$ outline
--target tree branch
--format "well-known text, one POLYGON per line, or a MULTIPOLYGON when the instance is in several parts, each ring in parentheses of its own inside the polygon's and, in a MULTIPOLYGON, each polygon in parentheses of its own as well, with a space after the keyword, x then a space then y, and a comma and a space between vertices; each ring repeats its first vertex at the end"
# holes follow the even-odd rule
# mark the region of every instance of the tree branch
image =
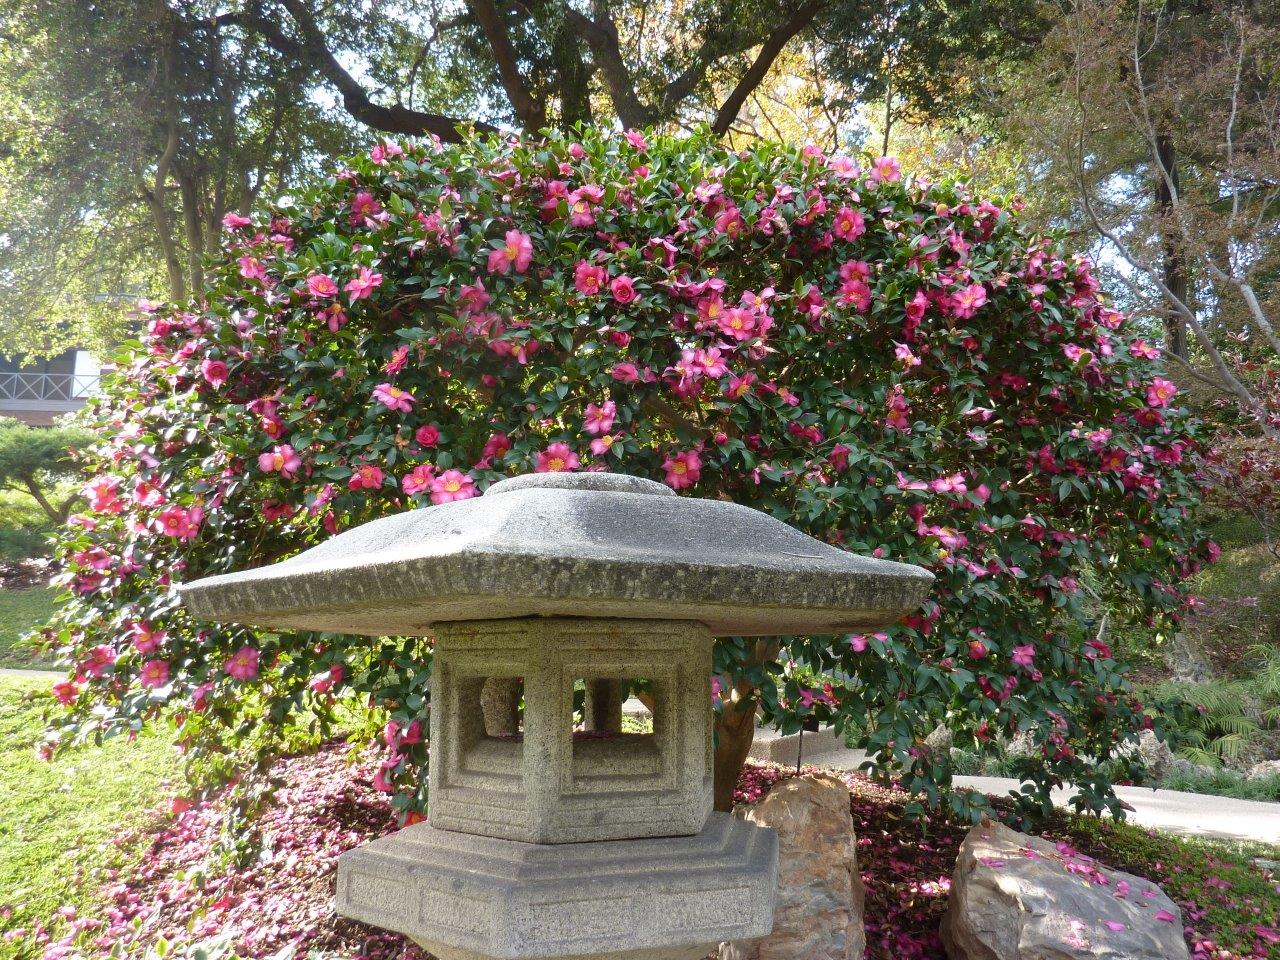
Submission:
POLYGON ((546 125, 546 114, 545 103, 531 95, 519 69, 518 54, 509 36, 501 15, 492 0, 468 0, 468 4, 475 16, 492 50, 502 84, 519 120, 526 131, 535 132, 546 125))
POLYGON ((652 110, 641 102, 636 92, 634 80, 621 54, 617 28, 604 10, 599 11, 600 20, 593 19, 570 7, 566 7, 564 14, 567 22, 591 50, 593 59, 603 78, 616 112, 624 127, 637 128, 649 125, 654 118, 652 110))
POLYGON ((712 131, 721 136, 729 130, 750 93, 762 82, 778 56, 791 39, 811 24, 816 15, 827 5, 828 0, 808 0, 766 38, 752 64, 739 80, 720 108, 712 125, 712 131))
POLYGON ((490 124, 409 109, 399 104, 388 106, 375 103, 355 78, 343 68, 326 45, 324 36, 311 13, 300 0, 281 0, 296 24, 302 39, 298 41, 285 33, 274 22, 255 12, 226 14, 219 18, 224 23, 234 23, 259 34, 276 50, 315 71, 338 91, 342 98, 344 108, 355 119, 375 130, 408 135, 434 135, 446 142, 456 143, 464 139, 458 128, 469 125, 481 132, 490 133, 501 132, 490 124))

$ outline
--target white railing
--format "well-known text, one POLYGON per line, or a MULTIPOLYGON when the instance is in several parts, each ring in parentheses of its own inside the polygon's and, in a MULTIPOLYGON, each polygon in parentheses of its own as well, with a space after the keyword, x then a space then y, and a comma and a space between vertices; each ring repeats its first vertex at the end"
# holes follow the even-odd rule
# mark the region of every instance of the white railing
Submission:
POLYGON ((99 379, 98 375, 37 373, 33 372, 0 372, 0 401, 9 401, 69 403, 84 400, 98 387, 99 379))

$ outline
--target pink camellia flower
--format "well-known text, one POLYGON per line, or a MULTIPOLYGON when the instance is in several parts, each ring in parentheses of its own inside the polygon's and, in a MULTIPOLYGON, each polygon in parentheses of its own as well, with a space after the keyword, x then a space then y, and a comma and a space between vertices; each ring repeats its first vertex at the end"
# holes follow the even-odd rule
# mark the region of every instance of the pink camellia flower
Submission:
POLYGON ((702 464, 700 456, 696 450, 688 450, 666 458, 662 465, 665 471, 665 482, 674 489, 684 489, 694 485, 698 481, 702 464))
POLYGON ((574 451, 566 444, 562 442, 551 443, 547 448, 536 455, 536 461, 535 472, 543 473, 552 472, 566 472, 576 470, 580 465, 580 460, 574 451))
POLYGON ((638 150, 647 150, 649 146, 643 134, 635 129, 628 129, 624 135, 628 143, 634 148, 638 150))
POLYGON ((1011 659, 1014 664, 1030 669, 1034 662, 1035 650, 1033 645, 1028 644, 1014 647, 1011 659))
POLYGON ((376 489, 383 485, 384 475, 380 467, 372 464, 362 464, 356 468, 348 483, 349 490, 376 489))
POLYGON ((164 534, 184 542, 191 540, 198 534, 200 524, 203 518, 203 509, 197 506, 187 509, 174 505, 161 512, 157 518, 160 531, 164 534))
POLYGON ((260 454, 258 460, 259 468, 266 473, 279 472, 284 479, 292 479, 301 466, 301 458, 289 444, 283 444, 274 446, 271 451, 260 454))
POLYGON ((415 432, 415 440, 422 446, 428 448, 433 448, 438 445, 441 435, 439 428, 433 424, 420 426, 415 432))
POLYGON ((873 161, 871 179, 875 181, 896 182, 901 181, 901 168, 898 160, 890 156, 880 156, 873 161))
POLYGON ((52 685, 52 693, 59 703, 64 706, 70 705, 78 696, 80 689, 77 684, 71 681, 60 681, 52 685))
POLYGON ((725 390, 725 396, 736 400, 741 399, 751 393, 752 388, 758 379, 754 373, 749 372, 741 376, 732 376, 725 390))
POLYGON ((575 288, 584 295, 593 296, 599 293, 603 288, 607 280, 607 271, 601 266, 592 264, 585 260, 579 260, 575 267, 574 278, 575 288))
POLYGON ((988 653, 988 649, 984 643, 980 640, 974 640, 968 642, 968 653, 970 658, 974 660, 980 660, 985 658, 988 653))
POLYGON ((837 211, 833 224, 833 231, 838 238, 848 241, 855 240, 865 232, 865 217, 861 212, 846 206, 837 211))
POLYGON ((860 169, 853 159, 845 155, 838 155, 828 158, 827 163, 828 168, 838 179, 853 179, 860 175, 860 169))
POLYGON ((381 285, 383 278, 382 274, 378 273, 367 267, 360 267, 357 275, 344 286, 344 290, 350 294, 352 302, 369 297, 374 290, 381 285))
POLYGON ((351 208, 349 220, 352 225, 362 224, 371 228, 375 228, 379 217, 383 212, 383 207, 369 190, 358 191, 351 203, 351 208))
POLYGON ((903 363, 907 369, 921 365, 921 360, 913 353, 908 345, 895 341, 895 358, 899 361, 903 363))
POLYGON ((603 200, 604 194, 603 189, 595 185, 585 185, 569 194, 567 198, 570 216, 570 225, 579 228, 595 225, 595 207, 603 200))
POLYGON ((130 632, 133 645, 141 654, 148 655, 154 653, 165 641, 167 635, 165 630, 156 630, 148 621, 139 621, 132 625, 130 632))
POLYGON ((490 252, 487 267, 490 273, 507 273, 514 269, 518 273, 524 273, 531 264, 533 251, 531 237, 515 228, 506 232, 503 244, 490 252))
POLYGON ((1139 339, 1130 344, 1129 351, 1132 357, 1143 359, 1154 360, 1159 358, 1160 354, 1159 348, 1147 343, 1143 339, 1139 339))
POLYGON ((370 158, 372 162, 378 165, 385 165, 389 159, 402 156, 404 151, 399 145, 391 141, 383 141, 373 147, 370 153, 370 158))
POLYGON ((124 504, 118 495, 120 480, 115 477, 99 477, 92 481, 84 487, 82 492, 90 501, 90 509, 98 513, 119 514, 124 508, 124 504))
POLYGON ((412 496, 430 489, 435 476, 435 467, 431 464, 420 464, 401 478, 401 487, 405 494, 412 496))
POLYGON ((237 230, 252 224, 252 220, 248 217, 242 216, 233 212, 227 212, 222 219, 222 223, 225 229, 230 230, 237 230))
POLYGON ((971 318, 987 301, 987 291, 981 283, 974 283, 960 289, 953 295, 952 300, 954 313, 958 318, 965 319, 971 318))
POLYGON ((434 479, 431 484, 431 499, 434 504, 442 504, 471 498, 476 496, 477 492, 474 481, 470 476, 456 469, 450 469, 434 479))
POLYGON ((1168 380, 1161 378, 1155 378, 1146 391, 1147 402, 1150 407, 1159 408, 1166 406, 1177 393, 1177 385, 1168 380))
POLYGON ((509 437, 503 433, 494 433, 488 438, 482 452, 484 458, 491 459, 504 456, 511 448, 511 442, 509 437))
POLYGON ((595 436, 606 434, 611 430, 614 424, 617 412, 616 405, 613 401, 606 401, 602 404, 598 405, 594 403, 588 404, 584 417, 584 428, 586 432, 595 436))
POLYGON ((374 400, 380 403, 392 411, 411 412, 416 399, 408 392, 396 387, 390 383, 382 383, 375 386, 372 395, 374 400))
POLYGON ((757 333, 756 316, 754 312, 744 307, 731 307, 723 312, 719 318, 718 325, 721 331, 739 342, 753 338, 757 333))
POLYGON ((101 678, 110 667, 116 662, 117 656, 114 650, 104 644, 92 648, 89 652, 88 660, 82 664, 81 669, 84 674, 96 678, 101 678))
POLYGON ((225 666, 226 673, 235 679, 244 681, 253 679, 259 672, 260 651, 254 648, 245 646, 235 653, 227 662, 225 666))
POLYGON ((140 671, 140 683, 144 688, 153 689, 163 686, 169 680, 170 666, 168 662, 161 660, 151 660, 144 663, 140 671))
POLYGON ((609 434, 605 434, 592 439, 589 446, 592 454, 596 456, 602 456, 608 453, 619 438, 609 434))
POLYGON ((629 383, 634 383, 640 381, 640 375, 638 369, 634 364, 628 362, 626 363, 620 363, 614 366, 611 371, 611 376, 620 382, 629 383))
POLYGON ((204 359, 201 364, 201 373, 205 380, 215 389, 220 387, 226 382, 229 373, 227 364, 223 360, 211 359, 204 359))
POLYGON ((332 298, 338 294, 338 287, 335 281, 327 275, 321 274, 313 274, 307 278, 307 286, 311 296, 319 298, 332 298))
POLYGON ((241 277, 248 280, 258 280, 262 281, 266 280, 267 276, 265 268, 259 260, 249 255, 243 255, 238 260, 239 267, 238 272, 241 277))
POLYGON ((636 300, 638 296, 634 286, 634 281, 629 277, 624 275, 616 278, 610 283, 610 289, 616 302, 623 305, 629 304, 636 300))

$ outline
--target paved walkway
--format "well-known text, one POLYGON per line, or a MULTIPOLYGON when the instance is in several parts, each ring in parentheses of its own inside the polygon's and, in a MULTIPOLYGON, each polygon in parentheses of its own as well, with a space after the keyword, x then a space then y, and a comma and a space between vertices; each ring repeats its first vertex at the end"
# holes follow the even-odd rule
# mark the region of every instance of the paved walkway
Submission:
MULTIPOLYGON (((1116 787, 1116 794, 1133 809, 1128 814, 1128 822, 1180 835, 1229 840, 1249 840, 1280 845, 1280 804, 1139 787, 1116 787)), ((859 750, 841 749, 804 756, 804 763, 843 769, 855 769, 866 760, 866 754, 859 750)), ((970 787, 991 794, 1002 795, 1019 789, 1019 781, 1003 778, 958 776, 953 779, 956 785, 970 787)), ((1065 807, 1074 790, 1058 790, 1053 793, 1054 804, 1065 807)))
POLYGON ((65 678, 65 673, 55 671, 5 668, 0 668, 0 677, 13 677, 35 679, 60 680, 65 678))

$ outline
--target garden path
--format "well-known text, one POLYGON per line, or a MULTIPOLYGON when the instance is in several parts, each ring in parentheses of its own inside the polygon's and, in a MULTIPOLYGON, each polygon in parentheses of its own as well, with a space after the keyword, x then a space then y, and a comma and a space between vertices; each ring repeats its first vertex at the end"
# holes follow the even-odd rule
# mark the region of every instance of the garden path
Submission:
POLYGON ((65 678, 66 674, 62 672, 45 670, 18 669, 16 668, 0 668, 0 677, 39 678, 44 678, 52 680, 60 680, 65 678))
MULTIPOLYGON (((1128 818, 1131 823, 1175 834, 1215 839, 1256 841, 1280 846, 1280 804, 1141 787, 1116 787, 1116 794, 1132 808, 1128 818)), ((862 750, 839 749, 805 756, 805 763, 843 769, 855 769, 868 758, 862 750)), ((1018 789, 1019 782, 1008 778, 958 776, 953 779, 957 786, 965 786, 995 795, 1002 795, 1018 789)), ((1053 792, 1054 804, 1065 807, 1074 791, 1062 788, 1053 792)))

